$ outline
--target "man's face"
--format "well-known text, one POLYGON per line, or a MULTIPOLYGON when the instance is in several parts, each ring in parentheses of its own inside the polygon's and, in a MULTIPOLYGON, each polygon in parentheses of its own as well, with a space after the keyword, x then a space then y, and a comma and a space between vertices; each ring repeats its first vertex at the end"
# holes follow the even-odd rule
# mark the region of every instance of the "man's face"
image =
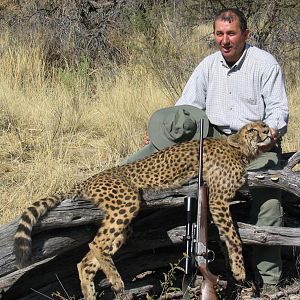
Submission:
POLYGON ((242 33, 240 27, 239 20, 236 18, 231 22, 220 20, 216 20, 215 25, 215 33, 214 31, 215 40, 223 56, 227 62, 234 62, 238 61, 242 54, 245 46, 246 41, 249 36, 249 29, 242 33))

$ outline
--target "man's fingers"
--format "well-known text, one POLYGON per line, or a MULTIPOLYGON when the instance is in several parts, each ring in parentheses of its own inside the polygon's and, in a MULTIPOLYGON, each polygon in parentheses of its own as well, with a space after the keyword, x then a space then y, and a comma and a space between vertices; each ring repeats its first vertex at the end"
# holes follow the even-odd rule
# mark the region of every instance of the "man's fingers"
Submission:
POLYGON ((276 141, 278 138, 278 131, 276 129, 272 128, 270 128, 270 132, 273 140, 276 141))
POLYGON ((145 135, 144 138, 144 145, 148 145, 150 143, 150 139, 148 135, 145 135))

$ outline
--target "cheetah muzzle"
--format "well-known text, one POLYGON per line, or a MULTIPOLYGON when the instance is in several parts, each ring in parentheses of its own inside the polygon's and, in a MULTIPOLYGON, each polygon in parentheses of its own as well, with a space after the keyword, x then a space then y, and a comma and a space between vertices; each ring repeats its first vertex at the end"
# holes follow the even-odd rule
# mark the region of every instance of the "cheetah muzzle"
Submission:
MULTIPOLYGON (((112 168, 95 175, 77 185, 68 193, 49 196, 34 203, 23 213, 15 235, 15 241, 14 245, 17 267, 23 267, 30 264, 31 250, 31 235, 32 229, 41 216, 67 198, 74 197, 87 199, 96 205, 105 212, 105 217, 94 239, 89 245, 90 250, 78 265, 78 269, 82 292, 86 300, 96 299, 94 283, 94 278, 97 271, 102 270, 120 299, 124 299, 124 284, 111 258, 126 241, 128 227, 132 220, 139 212, 141 200, 139 190, 144 189, 161 189, 178 187, 197 175, 198 171, 198 141, 189 141, 165 149, 146 158, 127 165, 112 168)), ((224 236, 228 250, 232 273, 236 280, 245 280, 245 271, 242 254, 242 245, 239 237, 233 225, 229 209, 229 202, 234 196, 236 192, 244 183, 245 168, 247 164, 258 156, 262 148, 271 142, 269 128, 264 122, 254 122, 246 125, 235 134, 226 137, 204 139, 203 168, 204 179, 207 183, 210 191, 209 201, 210 211, 214 222, 218 228, 220 234, 224 236)))

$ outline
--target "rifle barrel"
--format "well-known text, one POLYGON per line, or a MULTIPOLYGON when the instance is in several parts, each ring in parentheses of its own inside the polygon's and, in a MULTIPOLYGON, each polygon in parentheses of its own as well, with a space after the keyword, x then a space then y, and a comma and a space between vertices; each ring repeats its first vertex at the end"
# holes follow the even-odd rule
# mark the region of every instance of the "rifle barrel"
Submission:
POLYGON ((207 202, 207 187, 204 182, 203 177, 203 127, 204 121, 202 118, 199 123, 200 138, 199 145, 199 153, 198 186, 198 196, 197 217, 196 246, 197 261, 199 262, 200 256, 202 256, 202 259, 206 257, 207 247, 207 211, 208 207, 207 202))

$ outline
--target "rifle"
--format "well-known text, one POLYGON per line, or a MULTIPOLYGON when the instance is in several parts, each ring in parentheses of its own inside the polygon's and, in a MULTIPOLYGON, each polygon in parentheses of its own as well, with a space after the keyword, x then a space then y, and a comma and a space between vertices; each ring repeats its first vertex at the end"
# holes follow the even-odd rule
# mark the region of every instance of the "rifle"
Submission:
POLYGON ((194 209, 193 198, 189 197, 185 198, 185 204, 187 216, 186 233, 185 240, 186 238, 186 253, 187 255, 185 259, 185 274, 188 275, 192 273, 193 266, 196 265, 203 276, 203 280, 201 286, 201 300, 218 300, 216 289, 219 282, 219 277, 211 273, 208 267, 208 263, 214 260, 214 252, 207 249, 207 221, 208 199, 208 189, 203 179, 203 119, 201 119, 199 125, 200 134, 199 151, 199 162, 198 185, 197 218, 197 223, 193 222, 194 209))

